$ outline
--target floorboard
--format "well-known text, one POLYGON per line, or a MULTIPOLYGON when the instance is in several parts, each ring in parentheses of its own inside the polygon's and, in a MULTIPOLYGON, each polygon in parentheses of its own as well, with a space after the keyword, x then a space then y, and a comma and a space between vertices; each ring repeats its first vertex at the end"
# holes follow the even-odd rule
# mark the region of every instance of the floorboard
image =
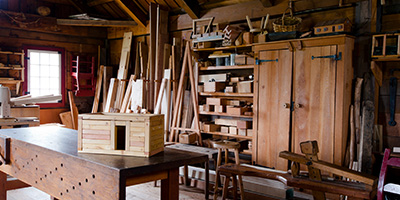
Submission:
MULTIPOLYGON (((154 182, 149 182, 143 184, 127 187, 127 199, 144 200, 156 200, 160 199, 160 181, 157 187, 154 187, 154 182)), ((7 199, 10 200, 49 200, 51 196, 37 189, 32 187, 27 187, 29 188, 24 188, 15 190, 7 191, 7 199)), ((182 185, 180 185, 180 192, 179 190, 180 195, 179 200, 199 199, 204 199, 204 195, 203 190, 193 188, 189 190, 182 185)))

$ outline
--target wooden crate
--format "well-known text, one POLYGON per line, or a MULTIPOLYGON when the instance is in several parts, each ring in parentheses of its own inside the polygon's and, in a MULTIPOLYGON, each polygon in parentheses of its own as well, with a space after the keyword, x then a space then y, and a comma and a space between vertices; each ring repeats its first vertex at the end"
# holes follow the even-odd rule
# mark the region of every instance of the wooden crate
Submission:
POLYGON ((78 118, 78 152, 107 154, 126 155, 135 156, 148 157, 163 151, 164 149, 164 115, 146 114, 110 113, 95 113, 93 114, 81 114, 78 118))

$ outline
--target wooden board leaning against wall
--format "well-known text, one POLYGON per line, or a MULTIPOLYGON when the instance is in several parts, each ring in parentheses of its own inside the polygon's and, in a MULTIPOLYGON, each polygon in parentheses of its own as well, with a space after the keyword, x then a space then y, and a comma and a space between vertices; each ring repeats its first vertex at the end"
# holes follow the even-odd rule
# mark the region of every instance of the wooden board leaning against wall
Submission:
POLYGON ((259 60, 270 61, 274 62, 262 62, 255 66, 255 114, 257 133, 253 137, 253 161, 258 164, 283 170, 287 170, 287 162, 278 157, 278 151, 289 150, 300 154, 300 142, 308 140, 317 140, 320 147, 319 156, 321 160, 341 165, 343 164, 347 141, 353 72, 352 59, 352 54, 354 39, 349 36, 342 35, 285 41, 270 42, 266 45, 256 44, 253 48, 259 60), (265 105, 265 98, 276 98, 265 105), (283 67, 287 67, 287 71, 278 71, 283 67), (279 144, 279 148, 273 145, 266 144, 279 144), (293 58, 293 64, 289 61, 293 58))

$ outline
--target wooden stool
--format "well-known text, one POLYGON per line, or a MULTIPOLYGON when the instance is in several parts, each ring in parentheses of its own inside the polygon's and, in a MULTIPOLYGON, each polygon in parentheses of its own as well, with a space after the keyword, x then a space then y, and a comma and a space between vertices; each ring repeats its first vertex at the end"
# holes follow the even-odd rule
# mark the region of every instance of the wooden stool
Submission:
MULTIPOLYGON (((238 142, 226 141, 222 141, 218 142, 214 142, 213 145, 214 148, 218 149, 218 153, 216 169, 216 176, 214 190, 214 200, 216 200, 218 195, 217 192, 218 192, 218 188, 220 176, 218 168, 221 164, 222 156, 222 148, 225 152, 225 164, 229 163, 228 162, 228 149, 232 149, 234 150, 235 158, 235 164, 239 165, 240 164, 239 159, 239 151, 240 145, 238 142)), ((243 185, 241 176, 239 174, 238 178, 239 180, 239 184, 241 199, 244 199, 243 185)), ((225 183, 224 188, 226 187, 227 189, 229 182, 229 176, 226 176, 226 178, 225 183)), ((236 186, 236 177, 233 177, 233 182, 236 186)), ((223 197, 227 197, 227 192, 223 192, 223 197)), ((236 191, 233 191, 234 195, 236 195, 236 191)), ((235 190, 237 188, 235 187, 234 187, 235 190)))

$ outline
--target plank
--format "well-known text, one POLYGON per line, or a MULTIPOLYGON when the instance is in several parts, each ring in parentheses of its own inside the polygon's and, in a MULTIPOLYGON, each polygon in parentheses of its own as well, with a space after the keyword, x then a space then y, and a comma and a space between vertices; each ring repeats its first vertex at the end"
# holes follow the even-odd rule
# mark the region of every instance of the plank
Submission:
POLYGON ((164 78, 162 79, 162 83, 160 87, 158 96, 155 108, 154 110, 154 114, 160 114, 161 110, 161 105, 164 92, 166 86, 166 82, 169 81, 168 79, 164 78))
POLYGON ((112 107, 114 104, 117 90, 118 82, 119 82, 118 79, 114 78, 111 78, 110 82, 109 91, 108 89, 107 99, 105 107, 104 112, 110 112, 112 107))
POLYGON ((144 99, 144 83, 142 79, 138 79, 132 83, 131 103, 131 110, 135 111, 134 112, 138 110, 140 111, 143 107, 144 99))
POLYGON ((362 119, 361 125, 360 140, 360 147, 358 157, 359 166, 358 171, 360 171, 365 172, 371 174, 372 172, 372 167, 373 163, 372 159, 373 153, 372 155, 373 145, 372 141, 374 129, 374 105, 372 101, 365 101, 367 102, 363 102, 362 119))
MULTIPOLYGON (((168 134, 169 136, 169 131, 171 115, 171 69, 165 69, 164 72, 164 78, 166 78, 167 79, 166 88, 164 91, 164 94, 162 99, 161 114, 164 114, 164 123, 165 135, 165 139, 167 139, 168 134)), ((173 60, 171 59, 170 59, 171 61, 173 60)))
POLYGON ((64 112, 59 114, 62 124, 66 126, 64 127, 67 128, 73 129, 73 125, 71 111, 67 111, 69 112, 64 112))
POLYGON ((103 111, 105 110, 108 94, 109 87, 110 83, 110 79, 112 78, 112 67, 108 66, 104 66, 103 69, 104 70, 103 73, 103 111))
POLYGON ((127 86, 123 101, 121 106, 120 113, 124 113, 127 112, 127 109, 130 108, 132 87, 133 82, 136 80, 136 75, 131 75, 130 79, 129 80, 128 86, 127 86))
POLYGON ((124 80, 120 80, 122 81, 118 81, 117 93, 115 99, 114 106, 114 110, 115 108, 118 112, 120 110, 125 93, 126 81, 124 80))
POLYGON ((154 107, 154 87, 156 62, 157 56, 156 58, 157 34, 157 13, 158 13, 157 9, 157 5, 153 3, 150 3, 149 12, 150 19, 149 23, 150 29, 150 36, 149 59, 148 65, 149 67, 148 69, 147 80, 149 80, 149 88, 147 92, 148 96, 147 103, 148 101, 147 110, 152 111, 154 107))
POLYGON ((85 20, 77 19, 79 20, 73 19, 57 19, 57 23, 58 25, 77 26, 86 26, 105 27, 130 27, 139 25, 136 22, 132 21, 112 20, 85 20))
POLYGON ((75 104, 74 98, 73 91, 68 91, 68 95, 69 99, 71 113, 72 125, 73 129, 78 130, 78 110, 75 104))
POLYGON ((126 79, 129 65, 129 59, 131 50, 132 36, 132 32, 126 32, 124 34, 122 47, 120 60, 118 72, 117 77, 119 79, 126 79))
POLYGON ((98 70, 96 85, 94 100, 92 109, 92 113, 97 113, 99 104, 101 88, 102 86, 102 82, 104 70, 104 67, 105 66, 101 65, 98 70))

